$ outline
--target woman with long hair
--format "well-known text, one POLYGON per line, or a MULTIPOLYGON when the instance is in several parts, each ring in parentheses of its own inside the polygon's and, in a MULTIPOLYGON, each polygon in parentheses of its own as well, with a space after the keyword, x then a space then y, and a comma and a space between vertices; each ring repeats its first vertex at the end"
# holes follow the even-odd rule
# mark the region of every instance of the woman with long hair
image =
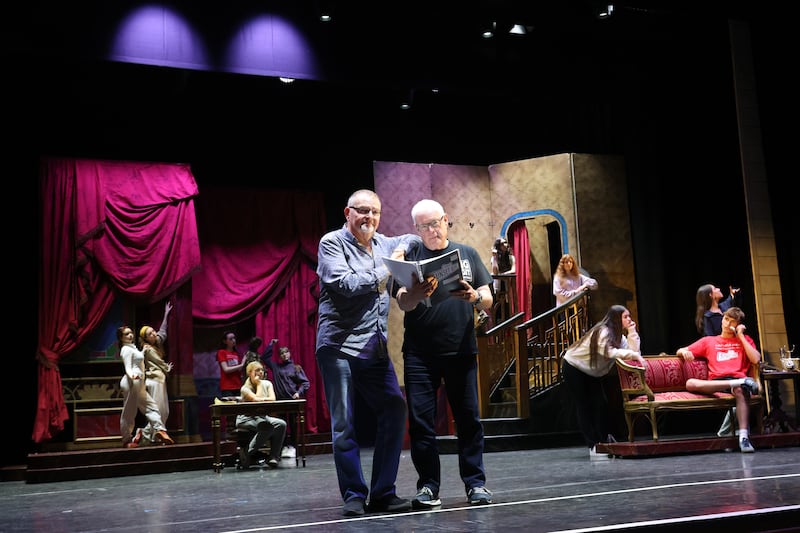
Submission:
MULTIPOLYGON (((286 433, 287 423, 282 419, 265 415, 264 416, 236 415, 236 428, 243 431, 252 432, 253 436, 249 442, 247 450, 242 449, 240 453, 240 460, 242 467, 247 468, 256 460, 258 452, 269 442, 270 451, 267 466, 276 469, 279 465, 283 443, 286 433)), ((240 389, 242 401, 251 402, 275 401, 276 397, 273 385, 269 380, 264 377, 264 365, 259 361, 252 361, 247 366, 247 373, 248 377, 240 389)))
POLYGON ((120 356, 124 364, 125 372, 120 381, 120 389, 123 395, 123 408, 120 419, 120 428, 123 446, 130 447, 138 447, 143 439, 148 439, 155 443, 166 444, 174 444, 173 439, 168 435, 156 402, 148 393, 145 384, 145 356, 134 344, 134 332, 129 326, 122 326, 117 329, 117 337, 120 350, 120 356), (143 412, 148 422, 146 427, 137 429, 135 437, 133 433, 137 412, 143 412))
POLYGON ((163 422, 165 426, 169 416, 169 402, 166 379, 173 366, 172 362, 166 362, 165 345, 167 337, 167 326, 168 316, 172 308, 172 304, 168 300, 165 305, 165 310, 161 325, 158 331, 147 324, 140 329, 140 348, 145 357, 145 368, 146 378, 145 383, 147 391, 156 403, 163 422))
POLYGON ((580 292, 587 289, 594 290, 598 289, 598 284, 596 280, 581 272, 576 259, 570 254, 564 254, 560 259, 553 277, 553 293, 556 299, 556 308, 580 292))
POLYGON ((590 451, 590 459, 607 459, 608 455, 596 453, 596 444, 613 441, 610 431, 610 425, 608 403, 603 386, 603 379, 613 367, 615 359, 638 360, 643 366, 645 362, 640 353, 640 339, 634 322, 628 309, 621 305, 614 305, 609 308, 604 318, 590 329, 577 341, 567 349, 563 357, 562 370, 564 381, 576 404, 578 426, 590 451))
POLYGON ((729 296, 724 300, 722 300, 722 293, 720 289, 712 284, 704 284, 699 287, 696 294, 696 308, 695 325, 699 333, 705 336, 714 335, 720 335, 722 331, 722 318, 725 311, 735 305, 735 299, 737 294, 740 289, 729 286, 729 296))

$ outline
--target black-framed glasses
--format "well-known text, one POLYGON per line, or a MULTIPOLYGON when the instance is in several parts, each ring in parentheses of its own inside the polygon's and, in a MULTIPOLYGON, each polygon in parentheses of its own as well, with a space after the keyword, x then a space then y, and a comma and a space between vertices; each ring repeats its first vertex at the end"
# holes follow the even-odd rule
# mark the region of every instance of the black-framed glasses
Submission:
POLYGON ((361 206, 361 207, 352 206, 348 206, 348 208, 353 209, 360 215, 367 215, 371 213, 374 216, 381 216, 381 210, 373 208, 361 206))
POLYGON ((416 228, 420 233, 429 229, 437 229, 440 225, 443 219, 444 213, 440 218, 427 223, 421 224, 415 224, 416 228))

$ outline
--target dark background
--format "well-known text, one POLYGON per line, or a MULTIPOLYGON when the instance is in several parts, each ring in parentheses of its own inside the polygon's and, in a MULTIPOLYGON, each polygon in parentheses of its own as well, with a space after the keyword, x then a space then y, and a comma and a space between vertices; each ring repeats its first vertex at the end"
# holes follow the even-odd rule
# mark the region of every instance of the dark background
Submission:
POLYGON ((740 286, 750 332, 757 338, 752 277, 728 34, 730 20, 745 22, 751 31, 764 150, 789 341, 798 342, 798 242, 793 190, 795 84, 788 81, 797 58, 789 53, 789 21, 769 2, 737 2, 719 8, 697 7, 688 2, 630 2, 606 22, 595 20, 589 0, 554 2, 477 2, 456 12, 457 2, 348 2, 337 7, 335 25, 321 26, 314 19, 314 2, 278 2, 174 3, 212 35, 250 10, 277 9, 304 26, 321 53, 324 79, 281 84, 276 78, 108 62, 103 60, 115 11, 135 2, 86 2, 78 6, 35 1, 10 9, 2 30, 3 108, 6 202, 6 327, 11 337, 6 355, 14 407, 8 430, 15 450, 3 462, 18 464, 31 449, 30 436, 35 411, 39 257, 37 179, 39 158, 45 155, 190 163, 202 193, 204 185, 323 190, 329 228, 339 227, 347 196, 358 187, 372 187, 372 163, 376 160, 484 165, 565 152, 616 154, 625 157, 636 271, 640 328, 645 353, 671 352, 693 340, 694 292, 703 283, 740 286), (524 17, 534 28, 532 35, 487 42, 476 35, 484 16, 524 17), (401 112, 398 102, 413 90, 413 109, 401 112))

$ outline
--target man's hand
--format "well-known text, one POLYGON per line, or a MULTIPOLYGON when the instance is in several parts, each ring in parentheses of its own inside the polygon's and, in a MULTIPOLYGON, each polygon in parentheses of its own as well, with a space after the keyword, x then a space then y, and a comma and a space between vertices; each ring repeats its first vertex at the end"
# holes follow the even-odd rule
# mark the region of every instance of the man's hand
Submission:
POLYGON ((438 286, 438 279, 433 276, 427 276, 425 280, 421 282, 415 277, 415 278, 411 288, 406 290, 415 301, 420 301, 423 299, 431 296, 438 286))

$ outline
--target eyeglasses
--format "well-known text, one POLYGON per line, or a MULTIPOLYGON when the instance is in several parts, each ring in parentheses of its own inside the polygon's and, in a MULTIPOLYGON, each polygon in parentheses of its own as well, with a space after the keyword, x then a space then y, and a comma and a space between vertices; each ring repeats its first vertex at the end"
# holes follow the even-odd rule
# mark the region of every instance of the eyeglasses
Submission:
POLYGON ((416 228, 419 232, 423 232, 429 229, 437 229, 442 221, 444 216, 444 213, 440 218, 427 223, 421 224, 415 224, 416 228))
POLYGON ((381 216, 381 210, 368 207, 364 207, 348 206, 348 208, 353 209, 360 215, 367 215, 371 213, 374 216, 381 216))

